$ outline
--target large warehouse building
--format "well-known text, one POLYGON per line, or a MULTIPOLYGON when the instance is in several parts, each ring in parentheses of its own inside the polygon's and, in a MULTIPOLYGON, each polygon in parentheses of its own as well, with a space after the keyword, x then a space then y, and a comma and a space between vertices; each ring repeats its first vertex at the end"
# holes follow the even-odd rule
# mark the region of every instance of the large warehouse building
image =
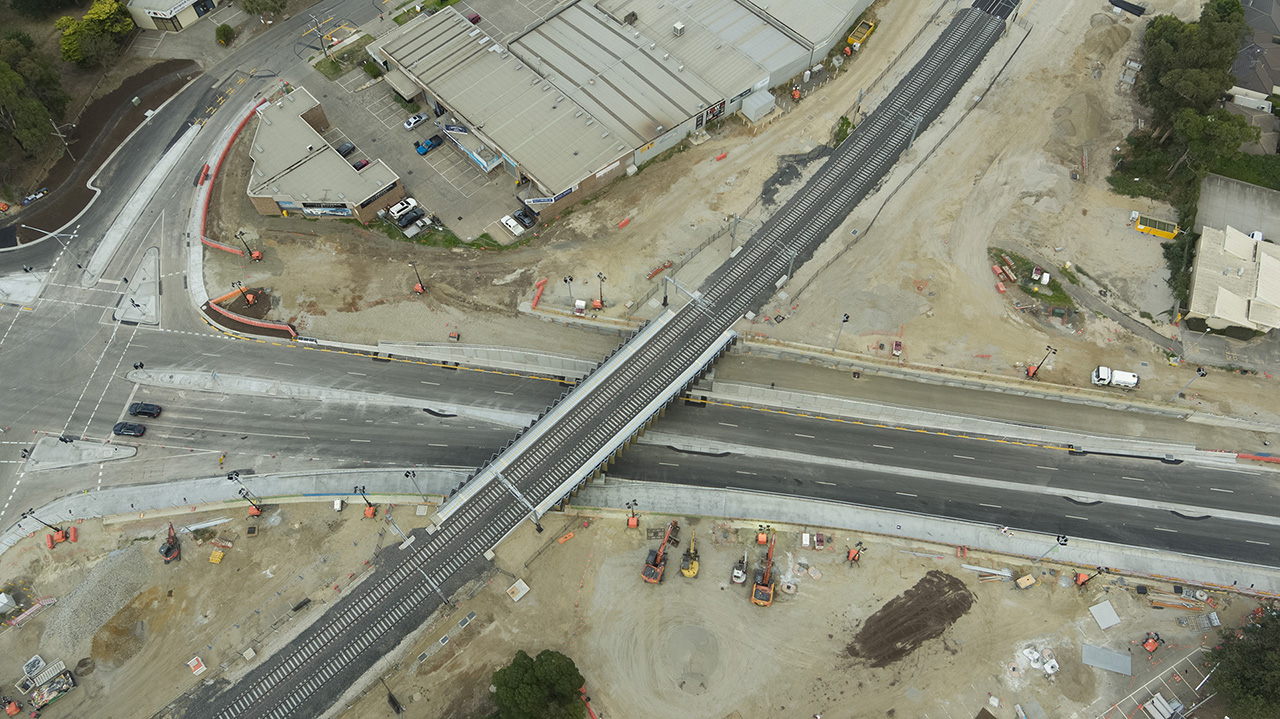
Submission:
POLYGON ((422 98, 434 111, 436 127, 486 173, 503 170, 519 185, 519 199, 539 212, 570 203, 673 146, 721 116, 741 110, 752 119, 768 113, 774 105, 769 90, 821 61, 871 0, 776 0, 765 7, 746 0, 603 0, 593 3, 579 0, 562 7, 509 40, 505 48, 451 7, 414 20, 369 46, 369 53, 387 68, 387 82, 406 99, 422 98))

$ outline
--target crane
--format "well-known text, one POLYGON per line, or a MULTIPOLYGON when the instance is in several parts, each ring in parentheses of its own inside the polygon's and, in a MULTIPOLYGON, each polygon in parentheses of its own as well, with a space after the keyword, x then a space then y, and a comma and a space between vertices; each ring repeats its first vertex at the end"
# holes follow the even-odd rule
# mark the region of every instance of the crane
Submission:
POLYGON ((646 582, 656 584, 662 581, 665 566, 667 546, 678 532, 679 527, 676 520, 672 520, 668 526, 661 544, 657 550, 650 550, 644 567, 642 571, 642 577, 646 582))
POLYGON ((696 530, 692 533, 690 546, 685 551, 682 558, 681 567, 681 572, 683 576, 692 578, 697 576, 699 568, 698 554, 696 550, 696 530))
POLYGON ((768 544, 768 551, 761 570, 757 573, 757 577, 752 589, 751 602, 759 606, 771 606, 774 595, 774 586, 772 573, 773 565, 773 557, 776 538, 776 534, 770 530, 768 544))

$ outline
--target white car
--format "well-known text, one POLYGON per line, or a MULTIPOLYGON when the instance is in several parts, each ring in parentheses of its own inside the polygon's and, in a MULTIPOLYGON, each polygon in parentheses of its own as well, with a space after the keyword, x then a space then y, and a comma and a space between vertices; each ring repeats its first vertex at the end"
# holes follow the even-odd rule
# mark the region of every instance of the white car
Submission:
POLYGON ((500 221, 501 223, 513 236, 518 237, 523 234, 524 230, 520 223, 515 220, 511 215, 506 215, 500 221))
POLYGON ((403 127, 407 130, 412 130, 419 125, 426 121, 429 117, 424 113, 419 113, 410 117, 403 123, 403 127))
POLYGON ((388 208, 387 214, 393 220, 397 220, 406 213, 419 205, 414 198, 406 198, 388 208))

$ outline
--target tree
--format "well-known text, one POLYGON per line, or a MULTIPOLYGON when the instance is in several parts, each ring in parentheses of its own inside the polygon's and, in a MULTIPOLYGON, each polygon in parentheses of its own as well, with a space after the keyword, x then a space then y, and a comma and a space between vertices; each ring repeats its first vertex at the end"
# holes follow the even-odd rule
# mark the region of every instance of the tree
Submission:
POLYGON ((1174 131, 1179 140, 1186 145, 1185 151, 1169 170, 1168 177, 1172 177, 1179 166, 1186 160, 1199 180, 1219 160, 1237 153, 1244 142, 1258 140, 1261 130, 1249 125, 1244 118, 1222 109, 1216 109, 1203 115, 1191 109, 1183 109, 1174 117, 1174 131))
POLYGON ((532 659, 522 650, 517 652, 510 665, 493 673, 493 683, 496 688, 495 700, 498 707, 498 716, 502 719, 576 719, 585 715, 585 709, 579 698, 581 688, 585 681, 572 659, 558 652, 544 650, 532 659))
POLYGON ((1185 23, 1173 15, 1156 16, 1149 24, 1143 38, 1144 64, 1138 83, 1139 98, 1154 111, 1156 121, 1161 124, 1170 122, 1179 109, 1189 108, 1203 112, 1208 111, 1235 82, 1230 69, 1240 47, 1240 41, 1247 29, 1240 0, 1210 0, 1203 9, 1198 23, 1185 23))
POLYGON ((218 43, 223 46, 229 46, 235 37, 235 30, 229 25, 224 23, 217 26, 215 32, 215 36, 218 43))
POLYGON ((26 83, 21 76, 5 63, 0 62, 0 127, 7 130, 28 156, 34 156, 46 147, 51 138, 49 113, 41 103, 27 91, 26 83))
POLYGON ((80 4, 81 0, 9 0, 10 7, 17 13, 33 19, 42 19, 58 11, 68 9, 80 4))
POLYGON ((285 9, 288 0, 241 0, 241 7, 244 12, 251 15, 274 14, 282 13, 285 9))
POLYGON ((1216 665, 1211 681, 1214 688, 1225 697, 1232 709, 1232 714, 1251 719, 1277 719, 1280 715, 1280 613, 1271 608, 1239 630, 1224 628, 1220 636, 1221 643, 1209 652, 1207 658, 1210 665, 1216 665))
POLYGON ((55 25, 63 33, 59 43, 63 60, 76 63, 82 67, 93 67, 108 59, 125 35, 135 28, 133 20, 123 3, 119 0, 95 0, 88 12, 79 20, 69 16, 63 16, 56 21, 55 25))

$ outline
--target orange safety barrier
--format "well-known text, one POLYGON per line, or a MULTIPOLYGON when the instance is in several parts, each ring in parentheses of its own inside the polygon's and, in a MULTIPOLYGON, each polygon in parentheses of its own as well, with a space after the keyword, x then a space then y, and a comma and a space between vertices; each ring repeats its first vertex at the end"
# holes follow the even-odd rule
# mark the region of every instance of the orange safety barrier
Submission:
POLYGON ((728 153, 727 152, 723 152, 716 156, 716 161, 720 161, 726 158, 728 153))
POLYGON ((620 228, 624 228, 630 224, 631 220, 630 218, 626 218, 618 224, 619 229, 620 228))
POLYGON ((575 536, 575 532, 570 532, 563 536, 558 539, 558 543, 563 544, 575 536))
MULTIPOLYGON (((236 139, 256 113, 258 108, 270 101, 266 99, 262 99, 245 115, 228 141, 208 177, 208 188, 202 201, 201 214, 201 226, 200 231, 203 244, 229 250, 230 248, 216 243, 212 244, 206 236, 206 229, 208 205, 213 191, 213 186, 220 168, 236 139)), ((235 250, 239 255, 244 253, 235 250)))
POLYGON ((544 278, 535 283, 537 291, 532 302, 532 308, 536 309, 543 293, 547 282, 547 278, 544 278))
POLYGON ((209 303, 208 307, 230 319, 253 326, 288 332, 291 338, 296 338, 298 335, 295 329, 290 325, 286 323, 252 319, 229 311, 213 303, 209 303))
POLYGON ((208 163, 205 163, 198 181, 197 185, 203 185, 209 175, 210 169, 208 163))

